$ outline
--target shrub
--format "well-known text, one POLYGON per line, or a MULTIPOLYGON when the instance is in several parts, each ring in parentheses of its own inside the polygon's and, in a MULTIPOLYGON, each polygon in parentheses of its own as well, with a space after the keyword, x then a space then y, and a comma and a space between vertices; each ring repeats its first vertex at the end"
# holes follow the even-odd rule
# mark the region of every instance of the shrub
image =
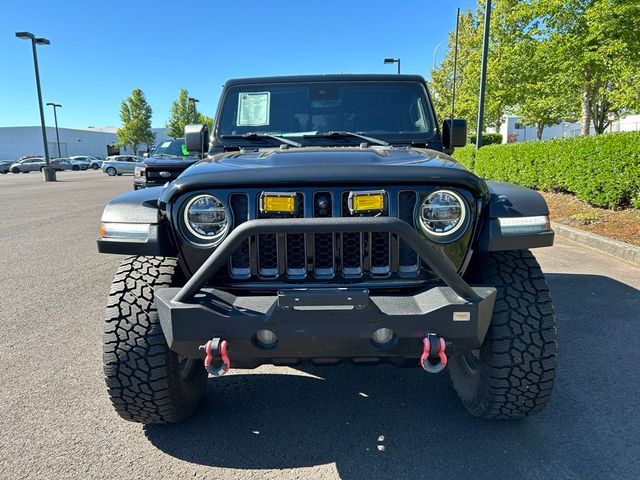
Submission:
MULTIPOLYGON (((502 144, 503 136, 499 133, 483 133, 482 138, 482 142, 483 146, 495 144, 502 144)), ((476 134, 470 134, 468 137, 469 143, 476 145, 477 136, 476 134)))
POLYGON ((477 152, 468 150, 468 147, 457 149, 454 154, 463 164, 484 178, 515 183, 532 188, 549 191, 561 191, 575 194, 579 198, 596 206, 616 208, 632 206, 640 209, 640 132, 626 132, 595 136, 548 140, 540 142, 529 142, 486 146, 477 152))

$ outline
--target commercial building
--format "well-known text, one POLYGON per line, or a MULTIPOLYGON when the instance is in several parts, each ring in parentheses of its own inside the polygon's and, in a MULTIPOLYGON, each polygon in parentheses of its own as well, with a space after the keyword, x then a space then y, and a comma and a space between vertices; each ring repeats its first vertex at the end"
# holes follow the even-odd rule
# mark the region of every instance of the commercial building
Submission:
MULTIPOLYGON (((503 143, 510 143, 526 141, 537 140, 537 130, 535 126, 531 125, 524 125, 519 117, 514 116, 505 117, 500 129, 500 133, 503 139, 503 143)), ((562 122, 555 125, 545 127, 543 131, 542 140, 566 137, 575 137, 580 135, 581 131, 581 122, 562 122)), ((632 131, 640 131, 640 115, 630 115, 613 121, 607 131, 609 132, 632 131)), ((595 135, 595 130, 591 126, 591 135, 595 135)))
MULTIPOLYGON (((60 153, 58 153, 58 146, 56 138, 56 128, 47 126, 48 147, 51 158, 81 155, 87 155, 105 157, 109 154, 109 146, 115 149, 118 141, 116 133, 117 127, 76 129, 58 128, 60 143, 60 153)), ((22 127, 0 127, 0 160, 13 160, 25 155, 44 155, 41 126, 24 126, 22 127)), ((156 145, 167 138, 164 128, 157 128, 152 130, 156 133, 156 145)), ((129 147, 119 147, 120 153, 125 154, 132 154, 129 147)), ((140 145, 139 152, 146 151, 147 145, 140 145)))

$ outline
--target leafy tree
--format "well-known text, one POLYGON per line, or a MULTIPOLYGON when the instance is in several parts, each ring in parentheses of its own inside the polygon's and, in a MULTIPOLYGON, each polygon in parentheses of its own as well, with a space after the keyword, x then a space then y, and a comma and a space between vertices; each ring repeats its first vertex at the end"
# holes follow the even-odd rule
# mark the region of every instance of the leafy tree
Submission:
POLYGON ((529 38, 522 40, 519 46, 523 56, 529 59, 519 70, 520 80, 517 90, 516 103, 514 110, 521 118, 525 125, 531 124, 536 126, 537 138, 540 141, 545 127, 557 124, 564 120, 571 120, 578 116, 579 102, 572 82, 567 82, 565 78, 565 72, 568 67, 550 44, 533 35, 529 38))
POLYGON ((637 89, 630 81, 638 78, 640 59, 640 2, 625 0, 535 0, 534 7, 538 12, 541 24, 545 26, 546 42, 553 46, 566 67, 562 80, 567 85, 574 85, 581 102, 582 132, 586 136, 592 123, 597 133, 603 133, 609 125, 608 115, 610 111, 620 114, 637 107, 637 89))
POLYGON ((189 101, 189 92, 185 89, 181 89, 177 99, 172 102, 171 109, 171 114, 170 118, 166 124, 167 131, 167 135, 173 138, 178 138, 184 136, 184 129, 185 125, 191 124, 195 123, 198 116, 197 110, 194 102, 189 101))
MULTIPOLYGON (((520 72, 516 65, 523 60, 519 55, 518 41, 522 34, 526 21, 515 7, 522 2, 518 0, 504 0, 498 3, 492 12, 485 103, 485 127, 491 125, 499 129, 506 111, 514 104, 517 93, 516 88, 520 72)), ((484 1, 480 1, 477 10, 468 10, 461 13, 459 28, 458 59, 458 73, 456 81, 456 116, 466 118, 471 131, 476 131, 484 22, 484 1)), ((450 116, 452 95, 455 45, 455 32, 449 35, 448 48, 443 61, 431 74, 431 88, 434 94, 436 109, 441 119, 450 116)))
POLYGON ((123 126, 116 131, 120 145, 130 145, 135 155, 140 145, 145 144, 150 145, 154 143, 155 139, 155 134, 151 128, 152 109, 147 102, 144 94, 141 89, 134 89, 129 97, 122 101, 120 107, 120 118, 123 126))
POLYGON ((212 132, 213 126, 213 118, 203 114, 199 112, 197 112, 197 123, 200 124, 206 124, 208 127, 210 133, 212 132))

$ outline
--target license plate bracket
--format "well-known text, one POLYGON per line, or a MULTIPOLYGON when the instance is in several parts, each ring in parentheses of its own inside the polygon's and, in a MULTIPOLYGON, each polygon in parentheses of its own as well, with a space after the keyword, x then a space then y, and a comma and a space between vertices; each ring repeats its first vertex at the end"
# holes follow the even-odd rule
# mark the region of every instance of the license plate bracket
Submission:
POLYGON ((317 288, 315 289, 305 289, 283 290, 278 292, 278 307, 282 309, 298 308, 302 309, 307 308, 322 307, 329 310, 333 307, 337 309, 352 308, 363 309, 369 304, 369 289, 340 288, 331 288, 321 289, 317 288))

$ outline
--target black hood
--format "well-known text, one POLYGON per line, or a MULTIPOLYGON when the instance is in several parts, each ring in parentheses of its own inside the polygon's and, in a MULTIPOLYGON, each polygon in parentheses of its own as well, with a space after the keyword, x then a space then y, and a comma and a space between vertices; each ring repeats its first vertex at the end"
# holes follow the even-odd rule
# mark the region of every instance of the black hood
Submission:
POLYGON ((433 184, 462 187, 471 191, 479 197, 484 197, 488 194, 485 182, 469 171, 453 158, 441 152, 431 150, 411 148, 377 147, 364 148, 356 147, 307 147, 283 150, 275 149, 252 151, 228 152, 217 155, 190 167, 164 190, 161 200, 166 203, 181 192, 224 187, 288 187, 322 185, 398 185, 433 184))
POLYGON ((171 157, 155 157, 151 156, 151 157, 145 159, 143 163, 147 166, 165 166, 182 167, 186 168, 197 162, 198 160, 197 158, 171 157))

